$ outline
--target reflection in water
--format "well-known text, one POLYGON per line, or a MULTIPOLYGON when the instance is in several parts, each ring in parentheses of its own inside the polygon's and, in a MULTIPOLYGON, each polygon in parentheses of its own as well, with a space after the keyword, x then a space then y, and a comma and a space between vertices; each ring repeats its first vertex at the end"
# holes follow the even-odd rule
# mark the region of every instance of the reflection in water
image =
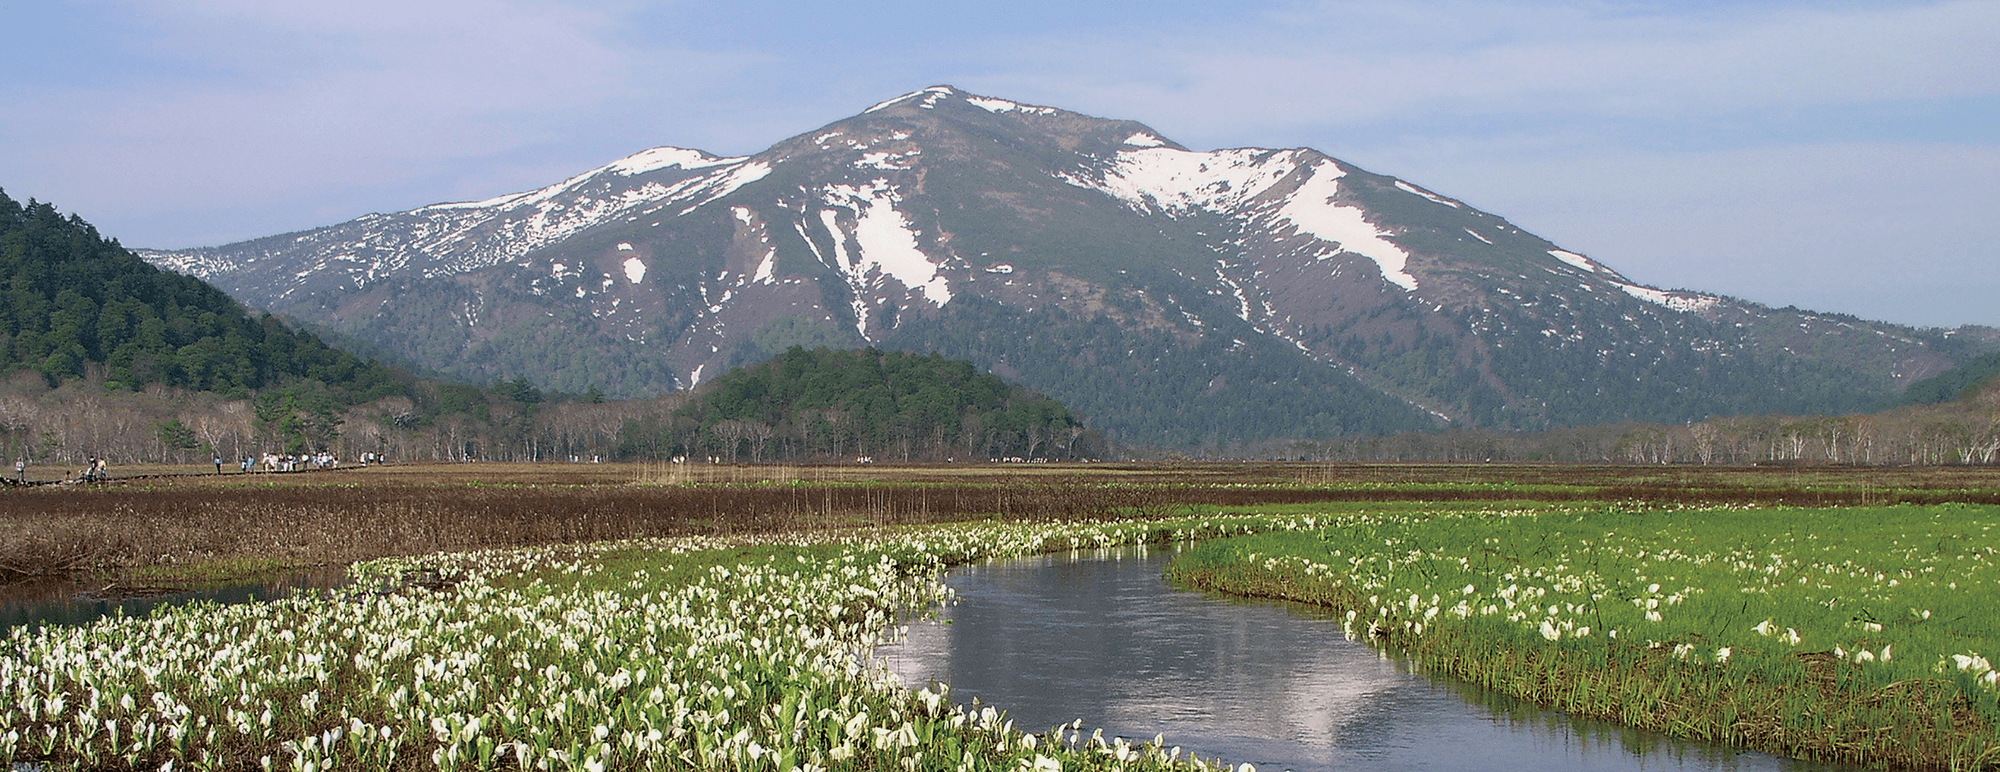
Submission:
POLYGON ((960 603, 941 612, 941 621, 912 623, 908 641, 877 651, 908 685, 950 682, 956 701, 992 704, 1007 711, 1018 727, 1032 732, 1080 718, 1086 728, 1103 727, 1106 735, 1144 741, 1162 733, 1171 745, 1263 769, 1640 770, 1824 770, 1837 768, 1679 741, 1598 722, 1582 722, 1464 684, 1433 681, 1359 643, 1346 641, 1335 618, 1306 607, 1175 590, 1162 578, 1168 552, 1136 548, 988 563, 958 569, 947 580, 960 594, 960 603))
POLYGON ((277 575, 256 582, 149 595, 145 597, 101 598, 91 597, 94 587, 66 579, 44 580, 0 585, 0 635, 17 626, 65 625, 84 624, 110 615, 142 616, 159 606, 205 600, 226 604, 286 597, 300 590, 329 588, 346 585, 349 581, 344 565, 277 575))

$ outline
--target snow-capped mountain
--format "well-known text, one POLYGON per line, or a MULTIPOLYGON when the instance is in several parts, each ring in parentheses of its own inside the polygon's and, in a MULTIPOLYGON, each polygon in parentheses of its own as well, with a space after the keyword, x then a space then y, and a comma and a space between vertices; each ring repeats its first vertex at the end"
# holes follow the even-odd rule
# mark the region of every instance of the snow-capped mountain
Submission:
POLYGON ((964 356, 1063 400, 1126 440, 1172 444, 1414 428, 1439 424, 1530 427, 1619 419, 1687 420, 1735 412, 1860 408, 1995 342, 1989 329, 1940 333, 1639 285, 1611 268, 1439 193, 1302 148, 1191 151, 1143 125, 981 96, 941 85, 898 97, 749 157, 727 158, 669 146, 645 151, 540 190, 391 214, 220 247, 140 254, 158 265, 203 277, 246 302, 370 344, 446 373, 477 380, 523 375, 545 387, 635 395, 697 385, 706 375, 798 345, 874 345, 964 356))

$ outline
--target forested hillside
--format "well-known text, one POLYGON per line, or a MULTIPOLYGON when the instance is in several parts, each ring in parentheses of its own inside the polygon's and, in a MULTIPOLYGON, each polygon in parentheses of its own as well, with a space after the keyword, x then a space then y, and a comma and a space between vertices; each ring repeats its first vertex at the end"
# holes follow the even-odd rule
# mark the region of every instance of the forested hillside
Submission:
MULTIPOLYGON (((981 373, 970 362, 874 349, 836 351, 793 347, 781 355, 760 364, 731 371, 703 389, 668 422, 630 423, 623 432, 627 444, 671 445, 678 453, 738 460, 879 458, 883 460, 984 460, 1007 457, 1065 459, 1103 455, 1102 438, 1084 428, 1062 404, 993 375, 981 373)), ((623 455, 644 457, 646 448, 627 447, 623 455)))
POLYGON ((152 267, 76 215, 64 215, 48 202, 16 202, 0 190, 0 376, 0 437, 9 456, 37 464, 72 463, 93 456, 128 462, 284 453, 383 451, 398 432, 401 447, 429 447, 436 456, 464 455, 462 436, 490 437, 492 429, 531 411, 540 394, 519 381, 495 390, 418 380, 407 373, 345 352, 268 314, 253 313, 204 281, 152 267))
POLYGON ((1944 403, 1974 395, 1982 384, 2000 375, 2000 351, 1973 358, 1954 368, 1931 378, 1912 384, 1904 395, 1903 403, 1915 405, 1944 403))
POLYGON ((153 268, 73 214, 65 217, 51 205, 30 200, 24 207, 0 191, 0 275, 6 302, 0 304, 0 346, 6 370, 26 368, 41 373, 52 385, 83 376, 91 365, 103 366, 108 387, 136 391, 155 383, 240 396, 290 377, 310 379, 332 386, 346 403, 364 402, 408 390, 389 368, 359 359, 289 327, 267 314, 255 317, 221 291, 197 279, 153 268))

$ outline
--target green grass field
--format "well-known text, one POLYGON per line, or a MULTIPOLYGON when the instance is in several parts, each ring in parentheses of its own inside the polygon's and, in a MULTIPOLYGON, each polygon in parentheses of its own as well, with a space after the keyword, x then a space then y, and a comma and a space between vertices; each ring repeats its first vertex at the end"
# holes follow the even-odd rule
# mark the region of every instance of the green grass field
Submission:
POLYGON ((1684 736, 1850 763, 1943 769, 1991 768, 2000 762, 2000 709, 1992 660, 2000 654, 2000 508, 1946 505, 1840 509, 1531 512, 1525 511, 1358 513, 1326 516, 1317 528, 1210 542, 1178 560, 1170 572, 1182 582, 1225 592, 1300 600, 1346 611, 1349 632, 1407 653, 1426 668, 1575 713, 1684 736))

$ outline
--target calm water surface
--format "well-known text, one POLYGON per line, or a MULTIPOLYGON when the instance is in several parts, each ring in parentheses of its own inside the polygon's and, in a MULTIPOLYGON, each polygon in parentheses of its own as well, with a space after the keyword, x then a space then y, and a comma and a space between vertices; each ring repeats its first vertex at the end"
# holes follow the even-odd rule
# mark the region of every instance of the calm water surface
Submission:
POLYGON ((941 621, 912 622, 908 641, 877 652, 911 687, 947 681, 961 705, 975 699, 1007 711, 1017 727, 1033 732, 1081 718, 1086 732, 1101 726, 1106 736, 1150 741, 1156 734, 1203 757, 1253 763, 1259 770, 1784 770, 1792 772, 1845 769, 1675 740, 1599 722, 1580 721, 1459 683, 1435 681, 1344 637, 1338 619, 1297 604, 1242 600, 1174 588, 1162 578, 1169 552, 1136 548, 992 562, 958 569, 948 577, 961 602, 941 611, 941 621))

